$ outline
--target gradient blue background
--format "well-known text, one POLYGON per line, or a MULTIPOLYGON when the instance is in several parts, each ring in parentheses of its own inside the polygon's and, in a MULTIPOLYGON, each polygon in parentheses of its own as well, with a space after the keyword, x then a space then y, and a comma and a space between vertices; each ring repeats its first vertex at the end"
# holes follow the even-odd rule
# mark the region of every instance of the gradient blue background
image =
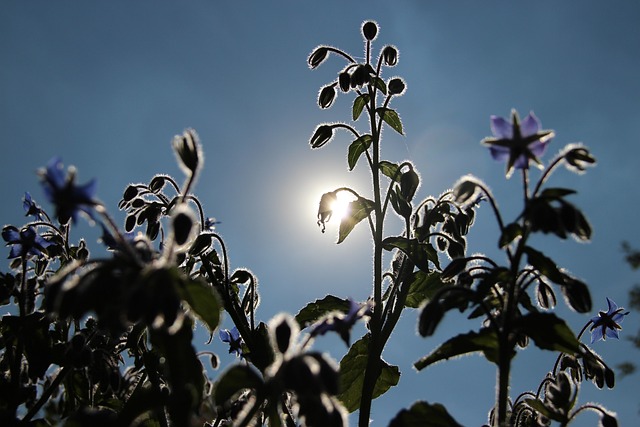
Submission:
MULTIPOLYGON (((5 1, 0 4, 0 130, 2 149, 0 223, 23 224, 21 199, 25 190, 46 207, 34 172, 56 154, 79 169, 79 180, 99 179, 99 196, 120 221, 124 218, 115 206, 128 183, 147 181, 156 173, 169 173, 183 180, 170 148, 171 137, 189 126, 199 131, 207 162, 195 190, 209 214, 223 222, 218 228, 230 249, 232 266, 249 268, 259 277, 263 301, 258 314, 265 321, 280 311, 295 313, 308 302, 327 293, 364 300, 370 292, 371 252, 367 227, 358 227, 345 243, 336 246, 337 225, 321 235, 314 220, 320 194, 346 184, 367 195, 369 179, 363 164, 348 174, 346 160, 348 134, 341 134, 324 149, 312 153, 307 141, 318 122, 349 119, 351 97, 341 96, 330 111, 320 111, 316 104, 317 89, 333 79, 344 63, 335 57, 313 72, 306 65, 307 56, 318 44, 332 44, 362 57, 361 22, 374 18, 382 27, 375 45, 394 44, 401 50, 399 65, 386 76, 398 74, 406 80, 409 91, 394 103, 404 122, 406 138, 385 131, 384 157, 392 161, 413 160, 424 179, 419 195, 439 194, 468 172, 489 183, 507 217, 519 214, 520 190, 518 179, 503 180, 504 165, 494 163, 479 141, 489 134, 489 115, 507 115, 515 107, 524 116, 530 109, 557 135, 549 148, 548 158, 567 143, 580 141, 590 147, 600 163, 583 177, 560 171, 553 185, 575 187, 580 193, 571 199, 587 213, 595 231, 591 245, 544 236, 536 240, 549 256, 591 285, 595 309, 606 309, 605 295, 625 306, 628 288, 638 279, 625 263, 619 246, 624 239, 640 246, 637 222, 640 143, 640 3, 631 1, 529 2, 468 1, 446 2, 371 2, 135 1, 131 2, 5 1)), ((415 338, 416 312, 405 313, 384 355, 403 372, 400 384, 374 403, 373 425, 385 425, 398 411, 418 399, 443 403, 463 425, 482 425, 494 400, 495 367, 475 355, 415 373, 411 364, 447 337, 478 326, 452 313, 432 340, 415 338)), ((637 425, 640 398, 637 375, 621 379, 614 390, 597 391, 589 382, 582 387, 581 402, 596 401, 618 413, 621 425, 637 425)), ((516 357, 512 394, 536 388, 556 356, 533 348, 516 357)), ((489 208, 481 207, 468 249, 496 256, 497 229, 489 208)), ((638 358, 639 352, 623 339, 593 346, 611 365, 638 358)), ((340 341, 329 336, 315 343, 338 360, 346 349, 340 341)), ((561 299, 558 304, 574 329, 579 330, 590 317, 567 312, 561 299)), ((628 337, 638 328, 638 313, 632 313, 623 324, 628 337)), ((597 425, 596 415, 587 412, 574 425, 597 425)), ((98 232, 83 226, 73 238, 98 232)), ((225 346, 215 340, 210 349, 222 354, 225 346)), ((393 220, 388 230, 399 229, 393 220)))

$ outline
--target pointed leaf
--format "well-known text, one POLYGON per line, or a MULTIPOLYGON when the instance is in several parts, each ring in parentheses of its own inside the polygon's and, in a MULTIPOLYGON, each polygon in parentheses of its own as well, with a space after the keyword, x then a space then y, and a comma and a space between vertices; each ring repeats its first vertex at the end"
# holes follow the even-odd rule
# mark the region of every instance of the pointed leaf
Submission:
POLYGON ((363 94, 355 98, 352 109, 352 115, 354 122, 358 119, 367 103, 369 102, 370 98, 371 97, 367 94, 363 94))
POLYGON ((412 274, 412 279, 406 299, 405 306, 412 308, 417 308, 425 302, 430 300, 436 292, 444 286, 439 273, 438 272, 426 273, 423 271, 418 271, 412 274))
POLYGON ((539 197, 546 198, 554 199, 558 199, 568 195, 575 194, 576 192, 575 190, 563 188, 547 188, 541 192, 539 197))
POLYGON ((184 286, 180 287, 179 291, 181 299, 186 302, 201 321, 206 325, 211 333, 218 327, 222 306, 216 291, 208 284, 199 280, 187 280, 184 286))
POLYGON ((541 313, 531 312, 520 319, 518 323, 523 333, 530 337, 539 348, 566 353, 572 355, 578 352, 579 347, 579 343, 572 331, 564 321, 552 313, 541 313))
POLYGON ((410 409, 402 409, 390 422, 389 427, 422 427, 426 425, 433 427, 462 427, 462 425, 456 422, 454 418, 449 414, 443 405, 437 403, 433 404, 423 401, 418 401, 413 404, 410 409))
POLYGON ((343 217, 340 224, 338 244, 344 241, 356 225, 364 219, 367 218, 374 208, 374 202, 370 200, 361 197, 356 200, 349 203, 349 207, 348 214, 343 217))
POLYGON ((371 79, 371 83, 379 90, 385 95, 387 94, 387 87, 384 81, 381 79, 377 77, 372 77, 371 79))
POLYGON ((350 144, 348 151, 348 160, 349 170, 353 170, 357 163, 360 157, 369 147, 371 145, 372 139, 371 135, 365 134, 358 138, 350 144))
POLYGON ((222 405, 234 396, 238 392, 245 389, 258 389, 262 386, 263 381, 258 373, 248 365, 234 365, 223 373, 220 377, 215 386, 214 397, 216 403, 222 405))
POLYGON ((392 180, 400 183, 401 172, 400 174, 400 169, 399 165, 386 161, 381 161, 379 164, 380 171, 386 176, 392 180))
POLYGON ((524 251, 527 255, 527 261, 543 275, 547 277, 556 284, 564 284, 564 276, 557 267, 556 263, 541 252, 534 249, 528 246, 525 246, 524 251))
POLYGON ((430 272, 429 265, 429 261, 433 263, 437 269, 440 269, 438 256, 436 251, 431 244, 425 243, 420 243, 415 239, 406 239, 405 237, 398 236, 394 237, 389 237, 383 240, 382 244, 384 249, 389 251, 395 248, 400 250, 407 255, 416 266, 421 270, 426 272, 430 272))
MULTIPOLYGON (((351 347, 349 351, 340 362, 340 391, 338 397, 348 411, 352 412, 358 409, 360 405, 364 376, 369 355, 369 335, 365 335, 364 337, 354 343, 351 347)), ((393 386, 397 385, 400 375, 398 367, 389 365, 385 361, 380 360, 381 370, 373 391, 373 397, 374 399, 383 394, 393 386)))
POLYGON ((376 110, 378 114, 382 117, 383 121, 386 123, 397 132, 402 135, 404 135, 403 130, 402 123, 400 118, 396 111, 391 109, 381 107, 376 110))
POLYGON ((318 320, 326 314, 336 311, 349 312, 350 304, 348 300, 339 298, 332 295, 328 295, 323 298, 308 304, 295 316, 295 320, 297 321, 301 328, 304 328, 318 320))
POLYGON ((520 224, 516 223, 511 223, 506 226, 501 235, 499 241, 499 246, 501 249, 507 246, 513 242, 516 238, 521 237, 523 232, 520 224))
MULTIPOLYGON (((477 332, 472 331, 468 333, 455 336, 447 341, 430 354, 417 361, 413 366, 419 371, 434 363, 454 357, 470 353, 478 352, 482 352, 487 360, 497 364, 498 358, 498 340, 494 329, 484 328, 477 332)), ((515 355, 515 351, 511 356, 515 355)))

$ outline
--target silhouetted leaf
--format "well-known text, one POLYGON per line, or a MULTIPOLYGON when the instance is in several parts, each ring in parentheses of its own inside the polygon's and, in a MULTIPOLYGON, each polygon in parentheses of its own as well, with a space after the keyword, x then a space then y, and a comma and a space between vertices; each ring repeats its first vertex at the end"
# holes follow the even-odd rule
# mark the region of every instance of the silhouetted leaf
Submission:
POLYGON ((380 107, 376 111, 382 118, 385 123, 386 123, 397 132, 403 136, 403 130, 402 123, 399 116, 396 111, 391 109, 380 107))
POLYGON ((577 193, 575 190, 564 188, 547 188, 541 192, 539 197, 553 199, 559 199, 563 197, 569 195, 577 193))
POLYGON ((364 219, 367 218, 374 208, 374 203, 370 200, 361 197, 349 203, 348 213, 342 218, 339 229, 339 238, 337 243, 341 243, 350 233, 356 225, 364 219))
MULTIPOLYGON (((349 412, 353 412, 359 408, 361 397, 365 371, 369 354, 369 335, 365 335, 364 337, 354 343, 347 354, 343 358, 340 363, 340 391, 338 398, 349 412)), ((380 360, 381 369, 373 391, 373 397, 374 399, 385 393, 391 387, 397 385, 400 375, 398 367, 389 365, 385 361, 380 360)))
POLYGON ((372 77, 371 79, 371 83, 379 90, 385 95, 387 94, 387 87, 384 81, 381 79, 377 77, 372 77))
POLYGON ((564 284, 564 276, 557 267, 556 263, 541 252, 534 249, 528 246, 525 246, 524 251, 527 255, 527 261, 543 275, 547 277, 556 284, 564 284))
POLYGON ((522 236, 522 229, 519 223, 511 223, 506 226, 501 235, 499 241, 499 247, 503 248, 507 246, 514 241, 518 237, 522 236))
POLYGON ((295 317, 296 320, 302 329, 315 322, 325 315, 335 311, 349 312, 350 304, 347 299, 342 299, 332 295, 328 295, 323 298, 308 304, 303 308, 299 312, 295 317))
POLYGON ((400 182, 400 169, 399 165, 386 161, 381 161, 379 164, 380 171, 386 176, 392 180, 397 181, 395 182, 400 182))
POLYGON ((367 103, 369 102, 370 98, 371 97, 367 94, 363 94, 357 97, 356 97, 353 104, 352 113, 353 120, 355 121, 358 119, 367 103))
POLYGON ((358 138, 350 144, 348 151, 348 160, 349 170, 353 170, 357 163, 361 155, 368 149, 371 144, 372 140, 371 135, 365 134, 358 138))
MULTIPOLYGON (((498 358, 498 341, 497 336, 494 330, 489 328, 483 328, 478 332, 472 331, 468 333, 458 335, 448 340, 433 352, 414 363, 414 367, 419 371, 434 363, 454 357, 470 353, 478 352, 482 352, 487 360, 497 364, 498 358)), ((515 351, 511 356, 515 355, 515 351)))
POLYGON ((418 268, 426 272, 430 272, 429 265, 429 261, 433 263, 437 269, 440 269, 437 253, 431 244, 425 243, 420 243, 415 239, 408 239, 399 236, 395 237, 389 237, 383 240, 382 244, 384 249, 389 251, 395 248, 402 250, 418 268))
POLYGON ((263 385, 263 381, 259 374, 249 365, 234 365, 221 374, 214 387, 214 399, 217 404, 222 405, 230 399, 237 393, 245 389, 258 389, 263 385))
POLYGON ((220 320, 220 315, 222 307, 220 300, 216 292, 211 285, 199 280, 186 280, 183 286, 180 287, 179 292, 181 299, 187 303, 199 319, 203 321, 211 333, 217 328, 220 320))
POLYGON ((579 343, 572 331, 562 319, 551 313, 540 313, 532 312, 519 319, 518 324, 524 334, 530 337, 539 348, 561 352, 573 355, 578 351, 579 343))
POLYGON ((447 411, 443 405, 437 403, 433 404, 423 401, 418 401, 413 404, 410 409, 402 409, 390 422, 389 427, 422 427, 426 425, 430 427, 462 427, 447 411))
POLYGON ((418 271, 412 274, 411 282, 405 303, 405 306, 413 308, 418 308, 422 303, 431 299, 436 292, 444 286, 439 273, 435 272, 430 273, 426 273, 423 271, 418 271))
POLYGON ((564 285, 560 287, 568 305, 576 311, 580 313, 587 313, 591 311, 592 307, 592 302, 587 285, 583 282, 565 274, 564 285))

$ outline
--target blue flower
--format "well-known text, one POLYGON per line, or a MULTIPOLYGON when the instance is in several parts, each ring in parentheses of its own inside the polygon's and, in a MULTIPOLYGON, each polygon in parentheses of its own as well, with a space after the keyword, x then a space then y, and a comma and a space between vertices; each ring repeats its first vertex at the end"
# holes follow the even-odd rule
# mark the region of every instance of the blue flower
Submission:
POLYGON ((20 257, 25 258, 29 256, 34 256, 39 257, 46 253, 46 248, 53 244, 36 233, 35 227, 29 226, 19 230, 13 226, 6 226, 2 231, 2 237, 7 242, 7 246, 12 245, 8 258, 11 259, 20 257))
POLYGON ((530 161, 542 166, 538 158, 544 153, 546 146, 554 136, 553 131, 541 130, 540 122, 532 112, 527 115, 524 120, 520 122, 517 112, 513 110, 510 124, 506 119, 496 116, 491 116, 491 126, 493 137, 488 137, 482 140, 482 144, 488 145, 493 159, 500 161, 507 161, 506 174, 508 178, 512 174, 514 169, 528 169, 530 161))
POLYGON ((97 203, 94 199, 96 191, 96 181, 92 180, 84 185, 75 185, 75 170, 70 167, 68 175, 65 172, 60 158, 56 157, 49 161, 45 170, 41 172, 41 180, 46 195, 48 199, 56 208, 56 214, 61 224, 66 224, 71 220, 76 223, 78 213, 81 211, 93 218, 93 214, 92 209, 97 203))
MULTIPOLYGON (((115 237, 104 224, 100 223, 103 232, 100 238, 101 242, 110 250, 123 250, 122 246, 115 237)), ((135 235, 134 232, 126 232, 121 235, 124 239, 133 244, 135 239, 135 235)))
POLYGON ((371 307, 370 303, 361 304, 349 298, 349 309, 347 313, 337 312, 326 317, 314 327, 310 334, 312 337, 325 334, 330 331, 337 332, 343 340, 349 347, 350 343, 350 331, 357 321, 363 317, 371 315, 371 307))
POLYGON ((23 200, 23 207, 25 211, 25 216, 32 216, 39 221, 43 219, 44 211, 33 201, 29 192, 25 192, 23 200))
POLYGON ((219 332, 220 339, 224 342, 229 344, 229 353, 235 353, 237 357, 244 358, 243 347, 244 342, 238 331, 237 327, 233 327, 231 330, 225 329, 219 332))
POLYGON ((204 225, 204 229, 208 231, 214 231, 216 225, 220 224, 220 221, 217 221, 216 218, 212 217, 208 217, 210 218, 206 218, 204 225))
POLYGON ((591 333, 591 344, 601 339, 606 341, 606 337, 619 339, 619 335, 618 330, 623 329, 620 325, 625 317, 629 312, 624 312, 624 308, 618 307, 616 303, 607 297, 608 308, 607 312, 600 311, 597 316, 594 316, 591 320, 592 325, 590 329, 591 333))

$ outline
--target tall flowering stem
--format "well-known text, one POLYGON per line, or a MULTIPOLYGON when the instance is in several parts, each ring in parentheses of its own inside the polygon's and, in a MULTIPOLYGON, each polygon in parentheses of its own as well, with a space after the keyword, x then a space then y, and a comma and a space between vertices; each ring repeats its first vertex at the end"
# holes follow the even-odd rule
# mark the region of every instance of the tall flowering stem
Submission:
MULTIPOLYGON (((466 232, 473 221, 473 206, 463 210, 453 202, 451 193, 446 193, 437 198, 428 198, 414 207, 413 200, 420 183, 420 178, 411 162, 395 163, 382 159, 382 128, 387 127, 401 135, 405 133, 400 117, 391 106, 393 100, 404 93, 406 86, 400 77, 383 78, 383 71, 399 62, 397 48, 389 45, 382 48, 376 61, 372 54, 372 43, 377 37, 378 25, 368 20, 362 27, 366 55, 363 63, 356 62, 353 57, 335 48, 320 46, 309 55, 309 65, 314 70, 332 53, 347 60, 347 64, 334 81, 323 87, 319 94, 318 103, 321 108, 330 108, 339 92, 353 94, 352 120, 357 122, 362 115, 368 119, 368 131, 360 132, 350 125, 343 123, 320 124, 310 138, 311 148, 317 149, 325 146, 333 139, 337 130, 344 129, 355 137, 348 149, 348 168, 353 170, 361 158, 365 158, 371 174, 371 197, 367 198, 344 186, 324 194, 321 199, 318 214, 318 224, 324 233, 327 222, 332 218, 332 207, 338 191, 350 191, 357 199, 349 204, 349 213, 340 221, 338 243, 342 242, 359 222, 365 219, 369 221, 373 243, 373 273, 371 294, 367 299, 373 303, 368 324, 368 333, 352 346, 341 362, 341 377, 346 378, 358 377, 356 382, 344 380, 341 399, 349 411, 359 410, 359 426, 369 426, 373 398, 383 393, 399 380, 399 369, 382 360, 382 352, 405 306, 415 308, 429 297, 426 292, 417 292, 408 300, 409 291, 427 280, 440 283, 438 250, 456 257, 464 253, 466 232), (384 230, 390 207, 403 223, 405 232, 398 236, 386 236, 384 230), (390 269, 386 271, 383 263, 385 250, 394 254, 390 269), (366 363, 362 365, 355 361, 365 359, 366 363), (387 384, 382 385, 381 376, 387 384)), ((316 311, 331 310, 331 306, 327 303, 313 306, 316 311)))

